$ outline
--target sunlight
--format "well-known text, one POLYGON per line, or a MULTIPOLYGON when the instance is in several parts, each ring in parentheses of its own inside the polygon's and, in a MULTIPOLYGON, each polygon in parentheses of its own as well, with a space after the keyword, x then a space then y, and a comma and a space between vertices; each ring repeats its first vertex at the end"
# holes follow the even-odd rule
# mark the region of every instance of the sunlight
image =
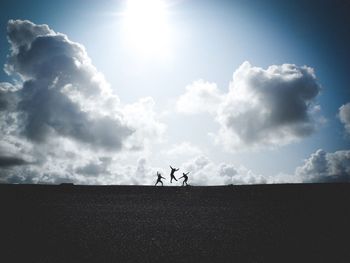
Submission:
POLYGON ((123 13, 123 30, 126 43, 131 49, 145 55, 165 55, 169 51, 170 37, 169 27, 167 19, 167 7, 164 0, 128 0, 126 4, 126 9, 123 13))

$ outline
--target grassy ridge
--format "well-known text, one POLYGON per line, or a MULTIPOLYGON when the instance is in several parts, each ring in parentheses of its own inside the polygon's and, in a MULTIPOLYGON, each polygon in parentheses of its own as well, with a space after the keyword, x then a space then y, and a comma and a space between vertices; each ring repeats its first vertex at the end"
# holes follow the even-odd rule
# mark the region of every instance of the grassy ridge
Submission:
POLYGON ((287 185, 220 186, 206 187, 163 187, 141 186, 63 186, 41 185, 0 185, 1 228, 2 258, 8 258, 5 262, 250 262, 270 262, 275 259, 284 262, 349 262, 350 252, 348 248, 350 228, 350 184, 293 184, 287 185))

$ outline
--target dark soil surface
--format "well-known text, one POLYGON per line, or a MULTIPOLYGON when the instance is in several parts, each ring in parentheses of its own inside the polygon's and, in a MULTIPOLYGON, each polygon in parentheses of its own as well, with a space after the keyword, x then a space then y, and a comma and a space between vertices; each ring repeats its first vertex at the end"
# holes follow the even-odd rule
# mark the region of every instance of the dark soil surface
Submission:
POLYGON ((350 262, 350 184, 301 184, 297 185, 226 186, 218 187, 164 187, 142 186, 82 186, 0 185, 0 262, 66 263, 91 262, 283 262, 350 262))

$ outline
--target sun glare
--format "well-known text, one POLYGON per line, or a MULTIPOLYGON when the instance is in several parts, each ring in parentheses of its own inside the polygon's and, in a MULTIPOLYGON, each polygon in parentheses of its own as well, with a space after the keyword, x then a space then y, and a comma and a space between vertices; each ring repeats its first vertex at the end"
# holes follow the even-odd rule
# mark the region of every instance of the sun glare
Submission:
POLYGON ((128 0, 126 3, 126 9, 123 13, 123 28, 126 44, 134 50, 146 55, 164 55, 169 51, 170 37, 169 27, 167 19, 167 7, 164 0, 128 0))

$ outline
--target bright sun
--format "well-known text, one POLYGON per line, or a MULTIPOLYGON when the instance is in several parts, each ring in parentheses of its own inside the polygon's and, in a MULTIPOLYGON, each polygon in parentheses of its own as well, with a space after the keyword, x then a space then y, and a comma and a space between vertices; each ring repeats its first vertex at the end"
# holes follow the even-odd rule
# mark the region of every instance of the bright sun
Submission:
POLYGON ((165 55, 169 52, 170 36, 169 27, 167 19, 167 7, 164 0, 127 0, 126 5, 126 9, 123 13, 123 26, 124 36, 128 46, 132 47, 132 49, 146 55, 165 55))

